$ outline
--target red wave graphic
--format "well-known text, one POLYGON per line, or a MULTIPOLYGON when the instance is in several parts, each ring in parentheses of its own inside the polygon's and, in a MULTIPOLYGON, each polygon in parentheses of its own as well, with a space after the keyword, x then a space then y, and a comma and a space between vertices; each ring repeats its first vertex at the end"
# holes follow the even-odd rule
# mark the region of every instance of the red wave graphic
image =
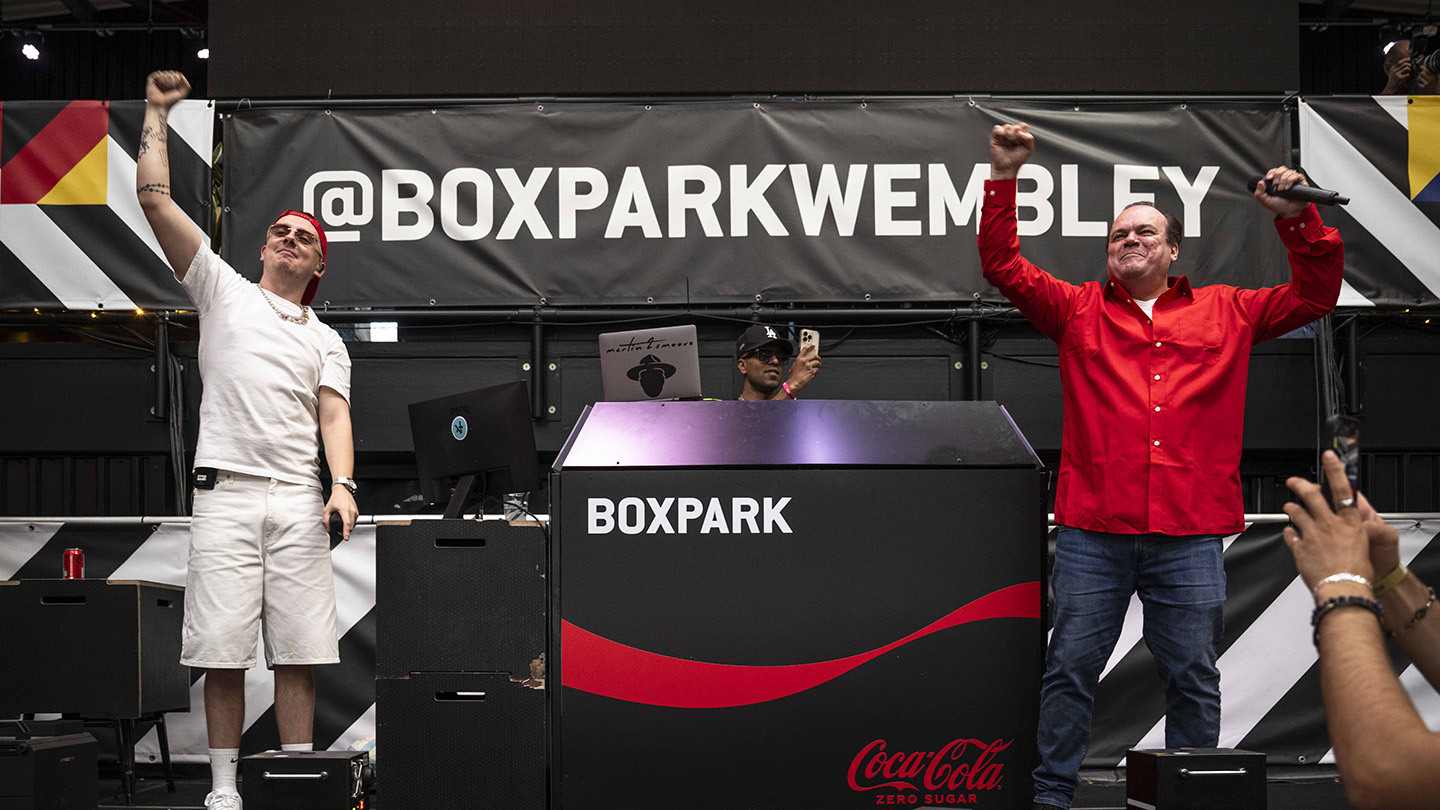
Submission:
POLYGON ((1006 587, 975 600, 923 628, 880 648, 835 660, 788 666, 749 666, 706 663, 657 654, 615 642, 562 620, 562 685, 586 692, 636 703, 679 708, 724 708, 757 704, 795 694, 831 680, 879 656, 924 636, 966 623, 997 618, 1039 618, 1041 601, 1040 583, 1032 582, 1006 587))

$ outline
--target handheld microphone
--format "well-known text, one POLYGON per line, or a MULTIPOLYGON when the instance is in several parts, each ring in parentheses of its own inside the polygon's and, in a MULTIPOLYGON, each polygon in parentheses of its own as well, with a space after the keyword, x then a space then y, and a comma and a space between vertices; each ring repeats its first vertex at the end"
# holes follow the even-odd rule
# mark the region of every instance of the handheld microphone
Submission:
POLYGON ((1297 184, 1286 190, 1276 192, 1273 181, 1266 181, 1263 176, 1257 175, 1249 177, 1247 189, 1252 192, 1257 184, 1264 181, 1267 193, 1286 199, 1324 205, 1345 205, 1350 201, 1348 197, 1342 196, 1337 192, 1300 184, 1297 184))
POLYGON ((332 541, 340 541, 343 537, 344 524, 343 519, 338 512, 332 512, 329 517, 328 528, 332 541))

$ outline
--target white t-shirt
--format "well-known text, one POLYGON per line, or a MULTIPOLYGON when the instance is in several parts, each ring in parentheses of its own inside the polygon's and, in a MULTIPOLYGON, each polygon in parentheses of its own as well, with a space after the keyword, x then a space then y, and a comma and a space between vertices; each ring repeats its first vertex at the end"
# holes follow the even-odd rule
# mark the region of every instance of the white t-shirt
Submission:
POLYGON ((1134 299, 1136 304, 1141 308, 1145 315, 1153 320, 1153 310, 1155 303, 1158 299, 1158 297, 1146 300, 1134 299))
MULTIPOLYGON (((257 284, 246 280, 202 243, 181 284, 197 307, 200 318, 199 366, 203 387, 195 465, 273 478, 293 483, 319 485, 319 387, 331 388, 349 401, 350 359, 341 338, 312 314, 304 326, 278 318, 257 284)), ((272 293, 268 298, 279 311, 300 318, 303 308, 272 293)))

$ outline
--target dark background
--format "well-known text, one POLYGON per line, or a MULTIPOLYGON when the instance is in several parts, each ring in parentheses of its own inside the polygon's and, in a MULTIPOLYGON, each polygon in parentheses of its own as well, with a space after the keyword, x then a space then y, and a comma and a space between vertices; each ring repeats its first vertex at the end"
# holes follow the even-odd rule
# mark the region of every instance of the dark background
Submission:
POLYGON ((1056 0, 1014 0, 1005 4, 924 0, 687 0, 593 0, 586 2, 516 0, 415 0, 396 6, 329 0, 310 1, 298 15, 292 2, 212 2, 214 94, 336 96, 808 93, 1066 92, 1153 92, 1158 89, 1209 92, 1277 92, 1297 87, 1296 41, 1276 34, 1296 29, 1297 5, 1243 0, 1152 0, 1142 5, 1056 0))
POLYGON ((141 97, 145 74, 159 68, 186 71, 198 97, 221 99, 559 95, 981 93, 1370 93, 1383 87, 1380 48, 1427 14, 1426 0, 1276 2, 1160 0, 1141 5, 1090 0, 1019 0, 1003 3, 902 0, 896 3, 802 0, 784 3, 704 1, 677 5, 665 0, 421 1, 398 4, 341 2, 281 3, 270 0, 133 0, 71 0, 90 14, 79 17, 58 0, 0 0, 0 100, 141 97), (35 63, 19 55, 23 37, 35 38, 45 54, 35 63), (213 44, 214 58, 208 65, 195 52, 213 44))

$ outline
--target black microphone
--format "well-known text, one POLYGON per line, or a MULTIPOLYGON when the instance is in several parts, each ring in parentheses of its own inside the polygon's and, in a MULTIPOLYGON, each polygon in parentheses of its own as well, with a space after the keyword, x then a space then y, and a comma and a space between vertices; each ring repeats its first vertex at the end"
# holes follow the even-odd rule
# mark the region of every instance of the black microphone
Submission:
POLYGON ((1266 193, 1286 199, 1325 205, 1345 205, 1350 201, 1348 197, 1342 196, 1337 192, 1300 184, 1296 184, 1286 190, 1276 191, 1273 181, 1266 180, 1263 176, 1256 175, 1249 178, 1247 189, 1253 193, 1257 184, 1264 181, 1266 185, 1266 193))
POLYGON ((340 542, 343 538, 344 523, 342 516, 337 512, 331 512, 329 519, 328 526, 331 542, 340 542))

